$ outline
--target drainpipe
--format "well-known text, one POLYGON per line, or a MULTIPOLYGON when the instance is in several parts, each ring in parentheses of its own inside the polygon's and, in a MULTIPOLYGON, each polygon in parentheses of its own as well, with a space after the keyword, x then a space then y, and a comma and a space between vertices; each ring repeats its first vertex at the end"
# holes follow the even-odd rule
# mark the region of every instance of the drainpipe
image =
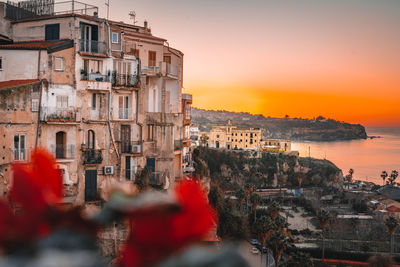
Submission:
POLYGON ((42 96, 43 84, 43 80, 40 80, 39 102, 38 113, 37 123, 36 132, 35 145, 35 149, 37 148, 38 144, 38 140, 40 129, 40 124, 41 106, 42 96))
POLYGON ((41 80, 40 81, 39 96, 39 100, 38 115, 36 129, 35 145, 35 149, 36 149, 38 145, 38 141, 40 129, 40 122, 41 108, 42 94, 43 86, 43 82, 40 78, 40 66, 41 54, 41 50, 39 50, 38 53, 38 64, 37 79, 41 80))
POLYGON ((120 157, 117 147, 116 148, 114 137, 111 128, 110 119, 110 115, 111 99, 111 93, 112 92, 108 93, 108 109, 107 122, 110 135, 112 143, 117 155, 118 160, 120 157))

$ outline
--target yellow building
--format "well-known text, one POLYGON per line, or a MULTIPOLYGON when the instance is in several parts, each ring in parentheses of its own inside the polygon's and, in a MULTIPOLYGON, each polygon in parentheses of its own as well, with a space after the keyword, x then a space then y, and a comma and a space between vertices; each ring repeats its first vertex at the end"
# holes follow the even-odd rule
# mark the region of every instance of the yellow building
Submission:
POLYGON ((255 150, 259 149, 259 144, 262 139, 262 130, 258 128, 239 128, 232 126, 231 121, 228 121, 228 124, 224 126, 213 126, 211 130, 208 134, 208 146, 212 148, 240 149, 249 150, 255 150))
POLYGON ((265 139, 267 140, 263 140, 260 144, 260 150, 263 151, 273 153, 286 152, 290 152, 291 150, 291 142, 290 140, 270 139, 265 139))

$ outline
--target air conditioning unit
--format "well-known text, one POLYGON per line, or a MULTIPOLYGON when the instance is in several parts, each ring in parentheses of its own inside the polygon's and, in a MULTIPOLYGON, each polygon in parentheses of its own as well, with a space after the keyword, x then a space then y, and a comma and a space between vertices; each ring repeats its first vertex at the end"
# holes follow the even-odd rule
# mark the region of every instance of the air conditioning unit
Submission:
POLYGON ((131 148, 131 153, 141 153, 141 146, 139 145, 132 145, 131 148))
POLYGON ((110 175, 114 174, 114 166, 105 166, 103 170, 105 176, 106 175, 110 175))

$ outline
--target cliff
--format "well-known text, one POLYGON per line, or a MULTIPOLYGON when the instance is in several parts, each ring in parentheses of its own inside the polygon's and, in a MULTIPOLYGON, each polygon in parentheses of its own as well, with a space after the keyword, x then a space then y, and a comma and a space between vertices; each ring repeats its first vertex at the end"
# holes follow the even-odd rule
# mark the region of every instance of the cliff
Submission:
POLYGON ((330 161, 311 158, 301 158, 294 154, 289 155, 264 153, 258 158, 254 158, 251 152, 239 152, 205 148, 201 147, 196 149, 193 155, 196 162, 196 174, 207 176, 219 180, 222 189, 229 190, 240 185, 250 183, 258 187, 270 187, 287 186, 291 187, 314 186, 339 186, 343 184, 343 175, 341 170, 330 161))
POLYGON ((222 111, 205 110, 192 108, 192 117, 193 125, 199 125, 202 131, 208 131, 212 125, 225 125, 230 119, 233 125, 240 127, 251 127, 264 129, 264 137, 269 138, 314 141, 332 141, 343 140, 366 139, 367 135, 364 127, 359 124, 351 124, 321 117, 315 119, 289 118, 277 118, 265 117, 262 115, 254 115, 247 113, 241 113, 222 111))

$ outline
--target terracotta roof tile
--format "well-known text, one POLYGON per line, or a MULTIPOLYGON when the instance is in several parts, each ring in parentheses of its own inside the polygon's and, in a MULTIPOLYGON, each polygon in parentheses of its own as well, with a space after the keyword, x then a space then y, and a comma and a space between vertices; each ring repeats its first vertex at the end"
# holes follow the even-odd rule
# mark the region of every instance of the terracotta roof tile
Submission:
POLYGON ((11 88, 9 87, 25 85, 38 82, 41 81, 38 79, 27 79, 23 80, 14 80, 4 81, 0 82, 0 89, 11 88))
POLYGON ((385 209, 389 212, 400 212, 400 208, 399 208, 395 206, 391 206, 385 209))
POLYGON ((21 49, 36 50, 40 50, 49 48, 49 47, 63 43, 66 40, 52 41, 45 41, 42 40, 38 41, 23 41, 15 42, 11 44, 8 44, 0 45, 0 49, 21 49))

